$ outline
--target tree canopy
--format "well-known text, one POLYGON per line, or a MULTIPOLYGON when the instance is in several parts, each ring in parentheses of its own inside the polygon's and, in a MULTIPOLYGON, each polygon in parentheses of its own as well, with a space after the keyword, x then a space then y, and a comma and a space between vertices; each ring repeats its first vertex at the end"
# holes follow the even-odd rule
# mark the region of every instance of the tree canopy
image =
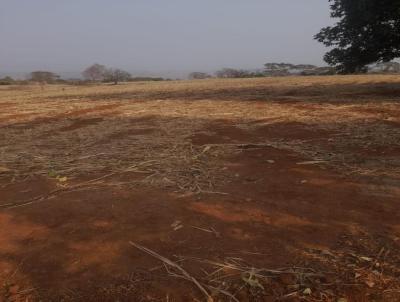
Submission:
POLYGON ((82 72, 83 77, 86 79, 94 82, 103 80, 107 71, 107 68, 103 65, 95 63, 87 68, 82 72))
POLYGON ((35 72, 31 72, 29 79, 32 81, 43 83, 47 83, 50 84, 56 82, 60 77, 56 74, 52 72, 46 71, 33 71, 35 72))
POLYGON ((193 72, 189 74, 189 79, 206 79, 211 77, 212 76, 208 74, 203 72, 193 72))
POLYGON ((129 72, 119 69, 114 69, 110 68, 112 69, 107 69, 104 75, 104 81, 109 82, 114 82, 114 84, 118 84, 119 82, 123 82, 128 81, 131 79, 131 75, 129 72))
POLYGON ((377 62, 387 62, 400 57, 400 0, 329 0, 331 3, 331 17, 340 19, 335 25, 324 28, 314 37, 320 42, 332 48, 324 57, 325 61, 329 64, 336 67, 340 73, 354 73, 366 71, 366 65, 377 62))

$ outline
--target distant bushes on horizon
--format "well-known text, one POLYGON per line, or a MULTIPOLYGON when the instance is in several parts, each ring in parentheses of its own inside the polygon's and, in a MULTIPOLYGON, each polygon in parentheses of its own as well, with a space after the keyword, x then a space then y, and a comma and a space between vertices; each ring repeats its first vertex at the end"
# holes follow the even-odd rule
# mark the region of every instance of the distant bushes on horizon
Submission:
MULTIPOLYGON (((224 68, 218 71, 213 75, 201 72, 193 72, 189 75, 189 79, 227 78, 248 78, 265 77, 288 76, 320 76, 333 75, 337 74, 337 70, 333 67, 327 66, 321 67, 309 64, 274 63, 265 63, 264 69, 256 70, 250 70, 230 68, 224 68)), ((395 74, 400 73, 400 63, 396 62, 381 62, 368 67, 367 73, 374 74, 395 74)))
MULTIPOLYGON (((95 83, 112 83, 117 84, 121 82, 161 81, 170 81, 172 80, 161 77, 137 76, 133 76, 127 72, 119 69, 111 69, 99 64, 94 64, 83 71, 84 79, 79 78, 73 79, 63 79, 55 73, 47 71, 35 71, 30 73, 26 80, 18 80, 8 76, 0 78, 0 85, 24 85, 32 83, 50 84, 87 85, 95 83)), ((338 74, 334 67, 321 67, 309 64, 274 63, 265 63, 264 69, 252 70, 229 68, 224 68, 217 71, 213 74, 202 72, 192 72, 187 77, 192 80, 198 80, 214 78, 254 78, 265 77, 288 76, 316 76, 333 75, 338 74)), ((400 74, 400 63, 396 62, 382 62, 368 66, 366 74, 400 74)))

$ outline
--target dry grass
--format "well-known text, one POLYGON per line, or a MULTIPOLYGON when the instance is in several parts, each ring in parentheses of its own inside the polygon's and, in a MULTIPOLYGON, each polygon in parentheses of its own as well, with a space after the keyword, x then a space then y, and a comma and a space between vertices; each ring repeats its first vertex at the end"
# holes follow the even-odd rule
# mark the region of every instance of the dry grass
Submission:
POLYGON ((171 186, 184 191, 212 191, 229 176, 224 174, 219 157, 241 151, 227 144, 215 145, 211 148, 204 146, 194 146, 191 142, 192 135, 197 132, 203 132, 209 123, 217 120, 230 122, 240 129, 250 131, 278 123, 301 123, 306 128, 332 132, 330 144, 318 144, 316 139, 290 139, 268 138, 255 142, 250 138, 245 143, 265 143, 279 148, 293 150, 311 159, 323 160, 350 173, 381 176, 398 177, 400 164, 398 157, 372 158, 367 162, 359 162, 353 150, 385 146, 398 147, 400 140, 400 127, 392 127, 400 122, 400 111, 396 92, 400 92, 400 82, 397 76, 357 76, 337 77, 296 77, 284 78, 137 83, 122 85, 66 86, 48 85, 43 90, 37 86, 0 87, 0 136, 2 143, 0 147, 0 177, 15 180, 36 175, 72 178, 92 174, 101 175, 111 171, 122 171, 133 164, 152 160, 153 164, 138 172, 147 176, 139 182, 164 187, 171 186))
POLYGON ((256 299, 259 295, 270 295, 280 300, 285 300, 291 298, 312 302, 323 301, 332 302, 340 301, 345 296, 348 289, 359 290, 366 286, 380 291, 384 301, 396 301, 400 293, 399 283, 397 277, 399 273, 398 265, 399 257, 385 242, 386 247, 382 247, 380 240, 366 236, 350 245, 344 243, 342 251, 314 250, 308 250, 303 253, 319 264, 319 269, 297 266, 270 269, 256 267, 241 258, 234 257, 226 258, 221 261, 214 261, 196 258, 179 258, 180 265, 143 246, 130 242, 131 245, 162 262, 169 276, 175 278, 181 278, 194 283, 206 297, 208 301, 215 301, 225 297, 230 301, 240 301, 249 297, 256 299), (194 277, 182 267, 193 261, 201 268, 203 275, 194 277))

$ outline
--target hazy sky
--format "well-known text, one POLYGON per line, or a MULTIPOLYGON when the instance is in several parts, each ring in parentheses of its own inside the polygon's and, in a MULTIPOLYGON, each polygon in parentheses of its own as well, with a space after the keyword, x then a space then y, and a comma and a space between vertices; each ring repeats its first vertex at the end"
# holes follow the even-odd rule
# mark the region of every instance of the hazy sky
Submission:
POLYGON ((0 0, 0 71, 27 72, 34 70, 43 69, 59 72, 76 72, 95 62, 132 71, 147 71, 157 73, 171 71, 212 71, 222 67, 253 68, 261 68, 265 62, 282 61, 296 63, 322 64, 322 56, 326 49, 313 39, 313 35, 322 27, 332 23, 329 17, 329 7, 328 0, 0 0))

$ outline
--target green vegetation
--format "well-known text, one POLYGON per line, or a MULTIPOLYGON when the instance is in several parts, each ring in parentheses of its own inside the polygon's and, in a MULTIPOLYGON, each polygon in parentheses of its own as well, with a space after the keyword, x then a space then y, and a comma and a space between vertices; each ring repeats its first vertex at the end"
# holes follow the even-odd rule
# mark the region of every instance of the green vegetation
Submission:
POLYGON ((388 62, 400 56, 400 0, 329 0, 332 2, 331 9, 331 16, 340 20, 335 25, 324 28, 314 37, 320 42, 329 47, 334 48, 326 54, 324 58, 326 62, 337 69, 339 73, 358 73, 368 71, 367 65, 378 62, 388 62))

